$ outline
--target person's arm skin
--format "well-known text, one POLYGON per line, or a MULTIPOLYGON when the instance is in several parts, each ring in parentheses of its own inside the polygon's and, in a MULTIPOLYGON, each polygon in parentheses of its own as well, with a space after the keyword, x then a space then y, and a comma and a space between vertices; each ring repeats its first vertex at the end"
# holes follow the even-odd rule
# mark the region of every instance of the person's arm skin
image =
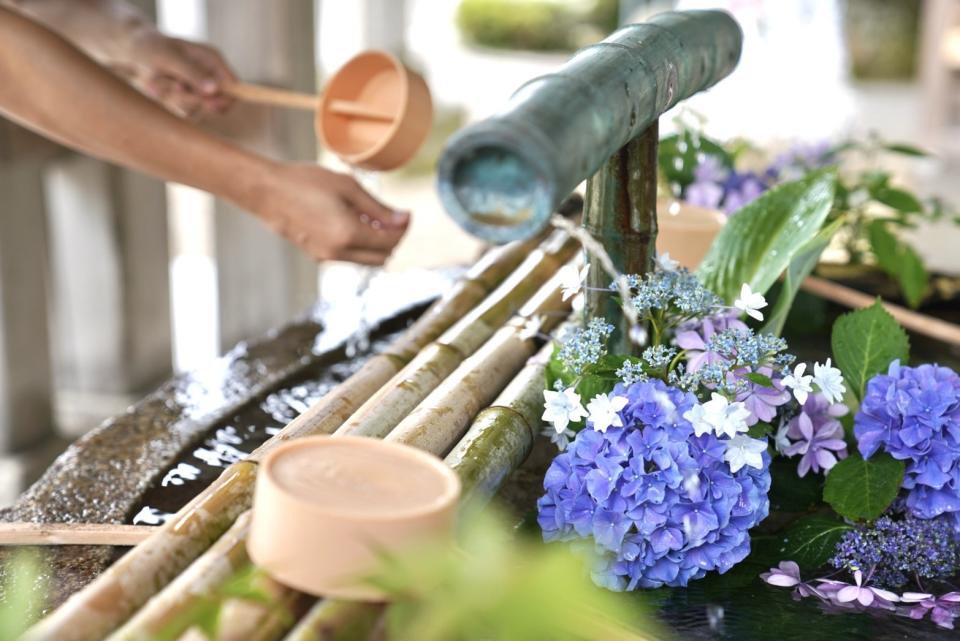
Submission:
POLYGON ((0 113, 74 149, 169 180, 197 187, 222 197, 257 215, 317 260, 334 259, 377 265, 384 262, 403 234, 409 221, 408 214, 399 214, 377 202, 351 178, 310 165, 286 165, 261 157, 220 139, 167 112, 97 64, 58 35, 18 13, 0 7, 0 113))
POLYGON ((57 32, 100 63, 123 77, 140 90, 179 115, 191 116, 224 112, 233 101, 222 91, 223 84, 237 79, 218 51, 206 45, 170 37, 159 32, 151 21, 136 8, 121 0, 0 0, 0 4, 14 8, 57 32))

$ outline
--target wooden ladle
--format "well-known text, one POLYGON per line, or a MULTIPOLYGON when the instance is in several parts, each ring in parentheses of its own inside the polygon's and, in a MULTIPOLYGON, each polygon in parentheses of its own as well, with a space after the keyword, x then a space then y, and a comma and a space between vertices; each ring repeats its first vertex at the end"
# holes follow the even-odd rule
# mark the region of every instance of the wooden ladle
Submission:
POLYGON ((433 111, 430 93, 422 77, 405 66, 394 55, 379 51, 365 51, 351 59, 333 75, 321 95, 307 94, 253 84, 237 82, 223 88, 226 93, 242 101, 292 109, 316 111, 315 126, 320 142, 350 165, 373 170, 387 170, 396 168, 409 161, 424 141, 432 124, 433 111))

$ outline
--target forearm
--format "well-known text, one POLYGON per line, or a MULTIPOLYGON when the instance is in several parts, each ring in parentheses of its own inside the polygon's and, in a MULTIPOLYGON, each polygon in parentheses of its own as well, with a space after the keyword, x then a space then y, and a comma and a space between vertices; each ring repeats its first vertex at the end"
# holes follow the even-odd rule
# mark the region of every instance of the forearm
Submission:
POLYGON ((12 119, 68 146, 100 158, 135 168, 163 179, 190 185, 214 193, 247 208, 256 200, 258 187, 274 163, 209 134, 169 113, 102 68, 61 37, 12 11, 0 8, 0 111, 12 119))
POLYGON ((0 6, 8 6, 28 15, 66 38, 99 62, 106 64, 119 59, 125 59, 127 52, 123 50, 129 43, 131 34, 139 30, 154 29, 152 22, 136 8, 120 0, 0 0, 0 6))

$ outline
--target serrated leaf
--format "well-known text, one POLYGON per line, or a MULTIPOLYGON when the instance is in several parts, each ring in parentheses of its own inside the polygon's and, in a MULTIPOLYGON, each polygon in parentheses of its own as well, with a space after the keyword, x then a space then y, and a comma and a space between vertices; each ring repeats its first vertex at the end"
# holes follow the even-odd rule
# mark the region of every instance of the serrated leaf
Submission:
POLYGON ((916 157, 925 157, 930 156, 930 153, 917 147, 911 145, 900 143, 892 143, 884 145, 884 149, 890 152, 916 157))
POLYGON ((791 260, 784 275, 784 281, 772 310, 762 331, 769 334, 779 335, 782 330, 803 280, 813 271, 819 261, 821 254, 845 222, 841 217, 824 227, 810 240, 799 249, 791 260))
POLYGON ((698 270, 698 274, 705 285, 729 303, 735 299, 743 283, 748 283, 754 292, 764 293, 779 277, 799 250, 819 232, 831 208, 834 198, 836 178, 830 170, 823 170, 811 173, 799 180, 782 184, 771 189, 741 209, 731 218, 718 235, 698 270))
POLYGON ((909 340, 904 330, 882 306, 879 299, 872 306, 842 315, 834 324, 831 337, 831 347, 836 364, 841 370, 847 383, 858 399, 862 400, 867 381, 875 375, 887 370, 890 363, 897 358, 905 364, 909 356, 909 340))
POLYGON ((928 287, 929 277, 921 259, 912 247, 902 242, 891 233, 883 220, 875 220, 869 225, 868 232, 873 252, 881 269, 897 281, 904 296, 910 307, 915 308, 921 303, 928 287))
POLYGON ((870 189, 871 196, 876 200, 898 211, 905 213, 915 213, 923 211, 923 204, 912 194, 903 190, 885 185, 870 189))
POLYGON ((854 452, 831 469, 826 479, 824 490, 824 500, 841 516, 854 520, 871 520, 880 516, 893 502, 897 496, 904 476, 905 463, 883 453, 877 454, 866 460, 854 452))
POLYGON ((835 518, 818 515, 811 515, 797 520, 783 532, 781 550, 782 558, 794 561, 803 569, 813 570, 826 564, 835 553, 836 546, 845 532, 853 527, 835 518))

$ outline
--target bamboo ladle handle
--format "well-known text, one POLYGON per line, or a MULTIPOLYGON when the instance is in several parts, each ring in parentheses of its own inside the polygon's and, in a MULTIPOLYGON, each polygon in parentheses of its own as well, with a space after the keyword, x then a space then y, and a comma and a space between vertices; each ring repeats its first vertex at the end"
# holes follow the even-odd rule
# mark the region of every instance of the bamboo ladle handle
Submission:
POLYGON ((0 523, 0 546, 17 545, 103 545, 134 546, 156 531, 156 526, 112 524, 64 523, 36 523, 15 522, 11 523, 0 523))
MULTIPOLYGON (((320 103, 320 95, 297 92, 260 85, 240 82, 233 82, 223 87, 225 93, 239 100, 254 103, 310 111, 317 111, 320 103)), ((352 117, 375 120, 390 121, 395 119, 394 115, 372 109, 360 103, 346 100, 333 100, 328 108, 330 112, 352 117)))

